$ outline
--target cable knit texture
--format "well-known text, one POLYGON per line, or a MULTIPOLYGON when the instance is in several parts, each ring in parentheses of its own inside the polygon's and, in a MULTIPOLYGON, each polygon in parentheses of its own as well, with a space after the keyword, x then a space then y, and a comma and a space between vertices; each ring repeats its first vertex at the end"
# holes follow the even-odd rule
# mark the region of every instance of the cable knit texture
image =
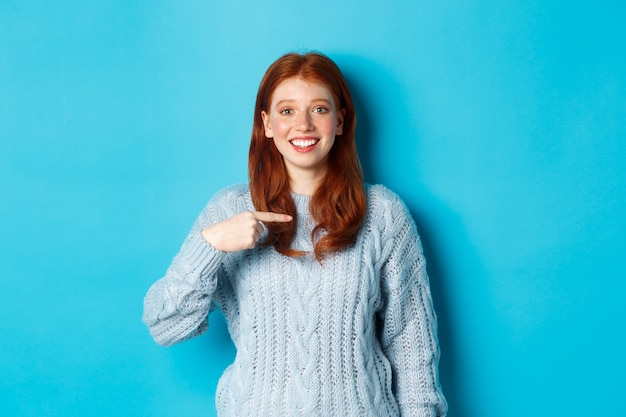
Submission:
MULTIPOLYGON (((380 185, 367 186, 368 212, 357 240, 350 248, 327 256, 321 265, 311 256, 296 258, 282 256, 269 245, 234 253, 224 253, 213 248, 200 235, 207 226, 248 210, 254 210, 247 184, 227 187, 215 195, 200 215, 165 276, 152 285, 145 298, 143 319, 155 340, 161 345, 171 345, 201 334, 207 329, 209 312, 217 306, 222 310, 237 350, 235 361, 225 371, 219 382, 216 399, 219 416, 403 416, 426 417, 445 416, 447 405, 438 382, 439 350, 436 331, 436 323, 422 249, 415 225, 403 202, 392 192, 380 185)), ((293 194, 297 209, 297 232, 292 247, 312 252, 311 232, 315 224, 307 209, 311 197, 293 194)))

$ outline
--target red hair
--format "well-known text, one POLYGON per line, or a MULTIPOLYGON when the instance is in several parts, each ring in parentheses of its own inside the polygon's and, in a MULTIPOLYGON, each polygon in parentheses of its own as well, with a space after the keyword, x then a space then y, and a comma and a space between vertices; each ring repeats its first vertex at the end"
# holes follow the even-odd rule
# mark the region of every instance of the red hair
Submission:
POLYGON ((321 84, 328 88, 333 96, 338 112, 343 112, 343 133, 337 136, 328 156, 328 171, 312 195, 309 210, 317 224, 310 239, 314 242, 314 255, 320 262, 325 254, 341 250, 353 244, 365 218, 366 202, 363 174, 356 149, 355 137, 356 117, 352 98, 346 82, 338 66, 329 58, 319 53, 290 53, 281 57, 268 68, 260 84, 256 101, 249 154, 249 181, 253 204, 257 210, 291 214, 295 221, 287 223, 267 223, 268 237, 266 244, 271 245, 279 252, 288 256, 302 256, 303 252, 291 249, 291 244, 296 231, 296 207, 290 193, 289 178, 282 156, 276 148, 273 141, 266 138, 261 112, 268 112, 274 91, 280 83, 289 78, 298 77, 321 84))

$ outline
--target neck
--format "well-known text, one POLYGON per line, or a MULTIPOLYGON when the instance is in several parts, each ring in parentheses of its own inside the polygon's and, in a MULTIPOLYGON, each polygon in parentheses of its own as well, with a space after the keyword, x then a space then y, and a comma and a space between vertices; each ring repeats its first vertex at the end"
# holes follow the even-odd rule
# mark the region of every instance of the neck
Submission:
POLYGON ((319 171, 315 172, 289 172, 290 182, 290 187, 291 191, 297 194, 306 195, 313 195, 319 183, 322 181, 326 174, 325 170, 322 172, 319 171))

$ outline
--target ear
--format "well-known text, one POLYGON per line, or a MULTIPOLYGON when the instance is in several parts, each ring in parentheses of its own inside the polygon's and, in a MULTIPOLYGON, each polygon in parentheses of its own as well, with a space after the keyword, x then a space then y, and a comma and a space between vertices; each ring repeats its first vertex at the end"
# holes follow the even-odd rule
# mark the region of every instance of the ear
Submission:
POLYGON ((261 111, 261 117, 262 117, 265 134, 266 138, 273 138, 273 133, 271 128, 271 124, 269 115, 264 111, 261 111))
POLYGON ((337 113, 337 121, 336 131, 335 133, 337 137, 343 133, 343 128, 345 112, 345 109, 343 109, 337 113))

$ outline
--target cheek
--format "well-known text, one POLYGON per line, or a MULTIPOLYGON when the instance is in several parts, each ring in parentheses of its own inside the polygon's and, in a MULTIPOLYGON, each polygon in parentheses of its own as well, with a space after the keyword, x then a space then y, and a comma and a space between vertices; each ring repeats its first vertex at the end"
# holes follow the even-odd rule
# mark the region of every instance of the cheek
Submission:
POLYGON ((337 124, 337 120, 334 118, 328 118, 328 119, 324 121, 322 128, 324 129, 324 131, 329 133, 331 132, 336 133, 337 124))
POLYGON ((274 135, 279 136, 285 136, 289 130, 289 125, 287 122, 278 120, 280 121, 275 121, 271 124, 274 135))

